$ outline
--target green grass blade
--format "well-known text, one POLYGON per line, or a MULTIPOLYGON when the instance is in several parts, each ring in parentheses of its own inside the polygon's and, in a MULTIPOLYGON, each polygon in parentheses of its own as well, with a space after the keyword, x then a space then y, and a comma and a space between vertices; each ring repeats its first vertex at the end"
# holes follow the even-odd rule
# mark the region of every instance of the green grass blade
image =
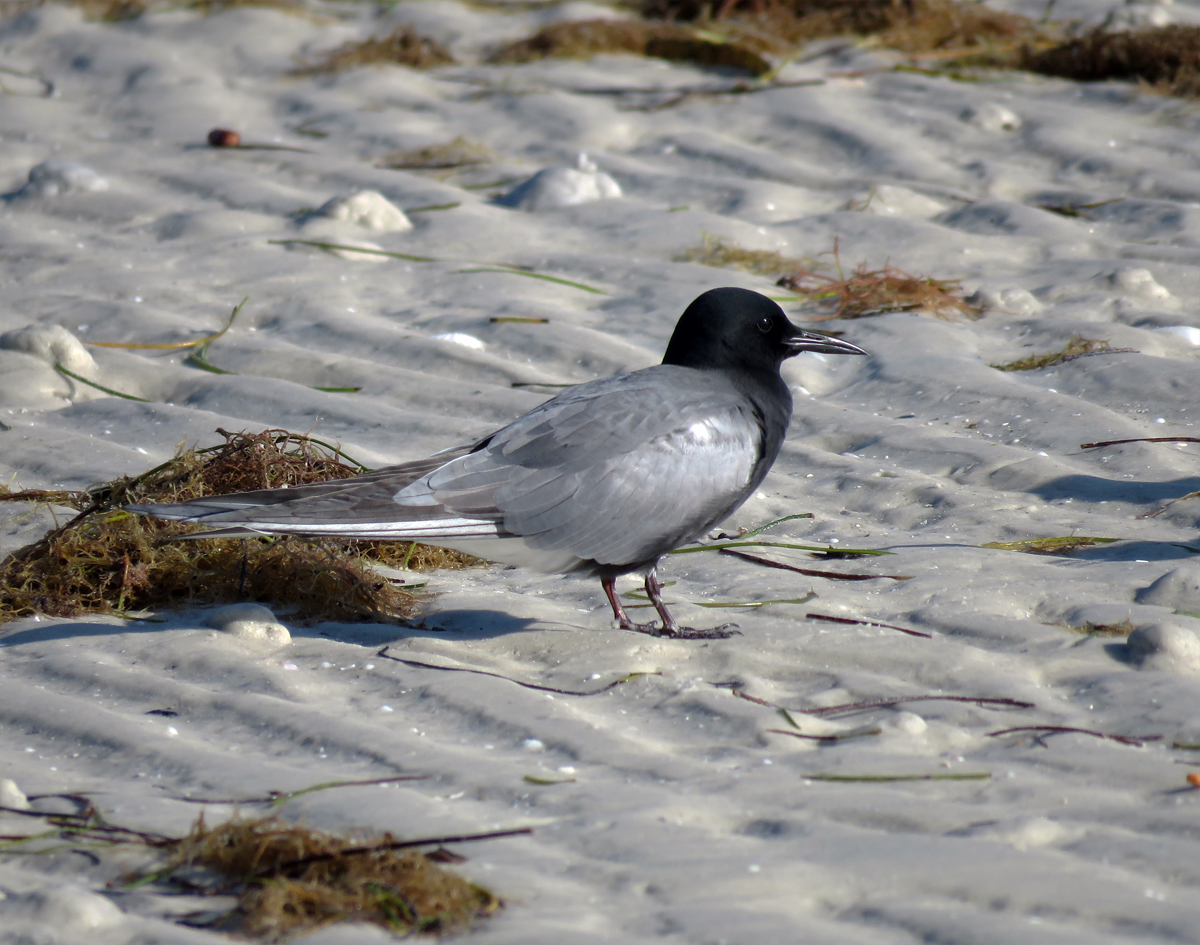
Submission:
POLYGON ((150 400, 121 392, 104 386, 84 378, 62 366, 61 364, 56 362, 54 366, 58 372, 74 380, 113 396, 133 401, 145 403, 153 403, 150 400))
POLYGON ((603 290, 581 283, 540 273, 526 271, 513 268, 503 268, 481 267, 468 269, 454 270, 457 274, 486 273, 501 273, 518 275, 563 285, 596 294, 610 294, 603 290))
POLYGON ((217 375, 232 375, 234 372, 219 368, 207 360, 207 344, 206 344, 192 352, 184 359, 184 363, 217 375))
POLYGON ((436 258, 401 253, 322 241, 297 239, 283 239, 281 240, 268 240, 268 244, 283 245, 305 245, 327 250, 340 250, 371 255, 376 255, 416 262, 440 262, 436 258))
POLYGON ((819 596, 814 592, 810 592, 802 598, 788 599, 775 599, 759 601, 729 602, 693 602, 695 606, 707 608, 758 608, 775 604, 804 604, 819 596))
POLYGON ((771 528, 785 522, 800 519, 813 519, 813 513, 796 513, 779 518, 768 522, 739 536, 739 539, 744 540, 754 537, 771 528))
POLYGON ((403 212, 410 214, 413 213, 449 210, 461 206, 461 202, 450 202, 452 203, 429 205, 407 209, 403 212))

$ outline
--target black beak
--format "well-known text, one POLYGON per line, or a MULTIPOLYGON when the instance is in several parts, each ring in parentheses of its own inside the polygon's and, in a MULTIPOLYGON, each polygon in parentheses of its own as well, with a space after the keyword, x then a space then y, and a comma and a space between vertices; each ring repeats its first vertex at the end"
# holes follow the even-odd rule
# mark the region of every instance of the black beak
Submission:
POLYGON ((815 332, 808 331, 792 326, 792 333, 782 341, 789 351, 788 357, 807 351, 829 354, 856 355, 869 355, 866 351, 846 341, 826 335, 815 332))

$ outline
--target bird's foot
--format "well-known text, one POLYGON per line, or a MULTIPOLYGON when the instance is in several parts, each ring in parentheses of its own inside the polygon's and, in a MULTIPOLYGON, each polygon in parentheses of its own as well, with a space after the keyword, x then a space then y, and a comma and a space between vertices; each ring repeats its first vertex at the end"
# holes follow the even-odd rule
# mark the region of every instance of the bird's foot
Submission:
POLYGON ((688 627, 664 627, 656 622, 640 624, 630 622, 621 628, 645 634, 658 638, 673 639, 726 639, 736 635, 742 635, 740 630, 736 629, 737 625, 731 623, 708 629, 699 629, 688 627))

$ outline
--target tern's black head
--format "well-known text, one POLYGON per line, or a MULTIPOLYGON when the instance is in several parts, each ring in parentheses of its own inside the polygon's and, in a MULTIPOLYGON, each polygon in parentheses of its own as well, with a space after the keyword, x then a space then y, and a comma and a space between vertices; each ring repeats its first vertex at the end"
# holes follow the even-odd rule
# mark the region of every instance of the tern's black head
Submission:
POLYGON ((806 351, 836 354, 867 354, 855 345, 828 336, 802 330, 791 323, 778 304, 757 292, 727 286, 707 291, 694 300, 679 319, 661 363, 705 369, 733 368, 752 371, 776 371, 784 359, 806 351))

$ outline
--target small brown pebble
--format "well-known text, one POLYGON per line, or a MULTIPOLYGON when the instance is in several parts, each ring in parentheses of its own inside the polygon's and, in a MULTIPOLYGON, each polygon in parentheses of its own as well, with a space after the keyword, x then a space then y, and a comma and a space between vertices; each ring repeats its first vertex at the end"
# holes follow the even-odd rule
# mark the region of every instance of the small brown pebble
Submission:
POLYGON ((1186 779, 1189 784, 1194 787, 1200 788, 1200 773, 1195 772, 1187 773, 1186 779))
POLYGON ((213 147, 235 147, 240 145, 241 141, 239 133, 233 130, 221 128, 214 128, 209 133, 207 139, 209 145, 213 147))

